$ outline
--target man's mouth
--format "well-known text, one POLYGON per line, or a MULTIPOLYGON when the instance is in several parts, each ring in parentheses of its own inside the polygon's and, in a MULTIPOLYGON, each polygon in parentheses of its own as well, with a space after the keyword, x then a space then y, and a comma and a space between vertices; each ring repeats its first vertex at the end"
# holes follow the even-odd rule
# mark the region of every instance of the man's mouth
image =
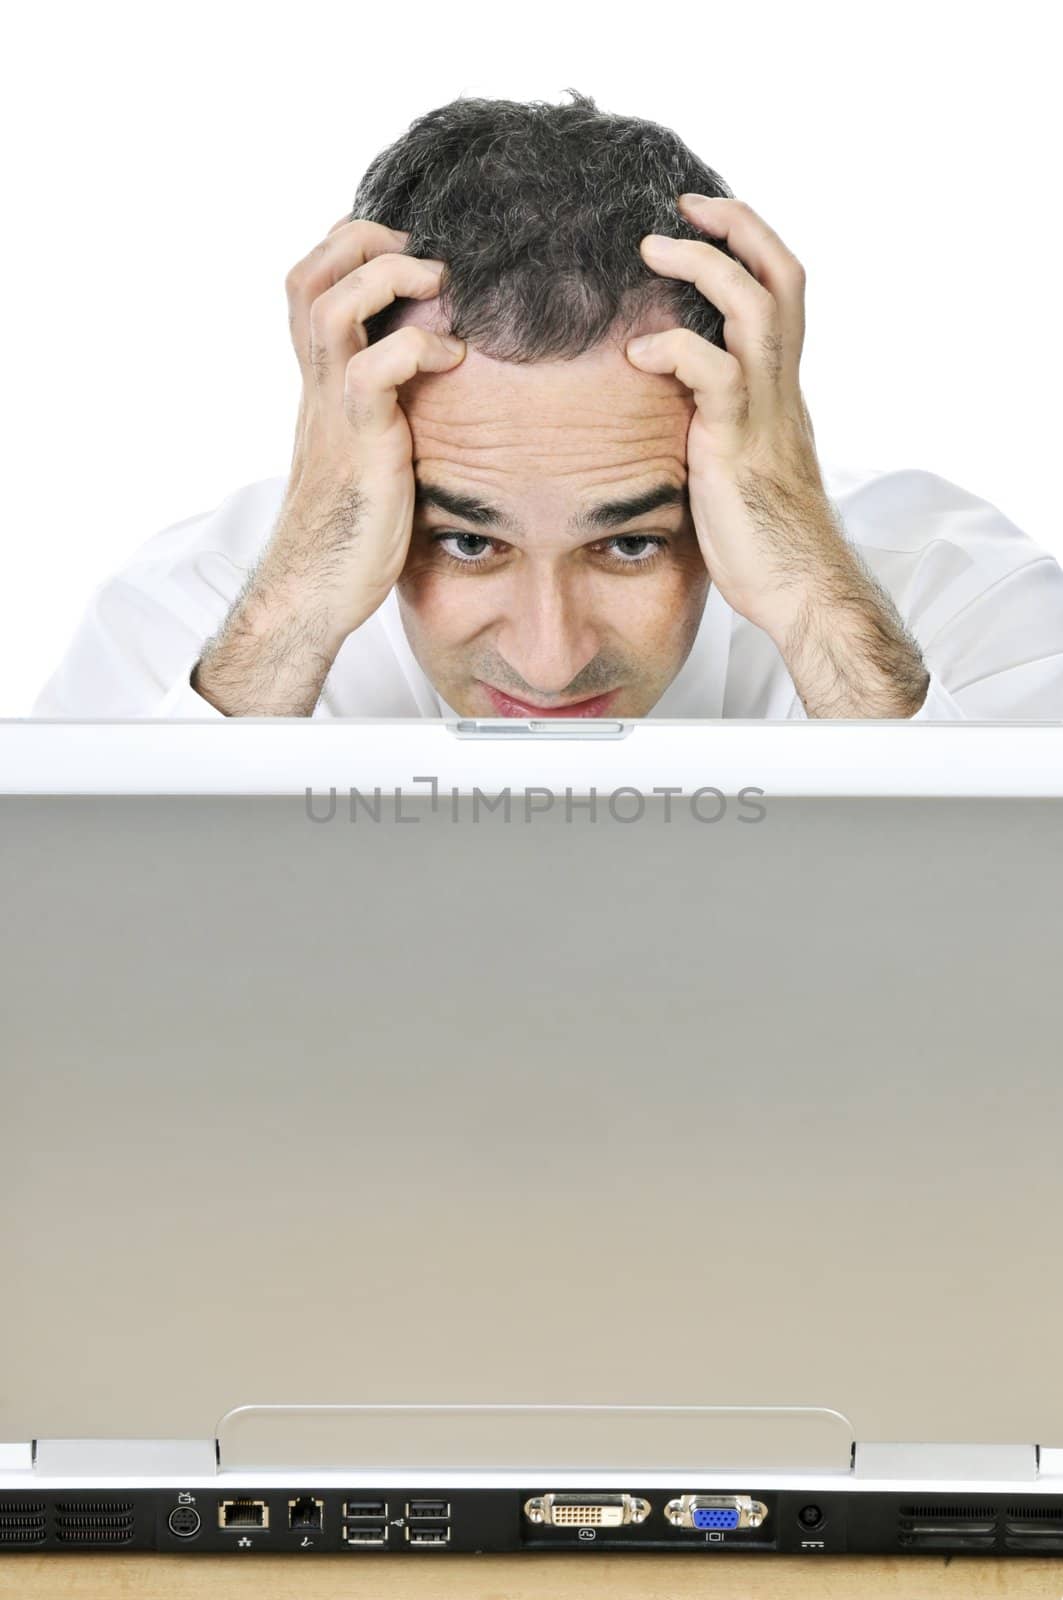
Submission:
POLYGON ((541 706, 522 701, 484 682, 483 686, 497 713, 503 716, 518 718, 564 717, 589 717, 603 715, 620 691, 615 689, 591 698, 563 705, 541 706))

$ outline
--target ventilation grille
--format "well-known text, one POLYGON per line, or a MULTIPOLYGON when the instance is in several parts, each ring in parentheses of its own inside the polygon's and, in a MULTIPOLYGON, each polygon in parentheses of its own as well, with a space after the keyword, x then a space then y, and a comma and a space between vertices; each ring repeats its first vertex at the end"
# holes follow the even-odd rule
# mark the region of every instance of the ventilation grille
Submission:
POLYGON ((132 1503, 110 1501, 57 1502, 55 1528, 57 1538, 60 1542, 84 1545, 110 1546, 130 1543, 134 1535, 134 1511, 132 1503))
POLYGON ((987 1550, 995 1547, 997 1510, 993 1505, 916 1503, 900 1506, 898 1536, 900 1546, 908 1549, 935 1550, 987 1550))
POLYGON ((0 1500, 0 1547, 43 1543, 46 1529, 45 1504, 0 1500))
POLYGON ((1063 1525, 1063 1504, 1035 1505, 1028 1503, 1024 1505, 1011 1505, 1006 1508, 1007 1519, 1023 1523, 1032 1522, 1057 1522, 1063 1525))
POLYGON ((920 1503, 900 1506, 901 1519, 965 1521, 978 1521, 995 1520, 997 1512, 993 1505, 970 1505, 920 1503))
POLYGON ((1016 1550, 1063 1551, 1063 1504, 1035 1505, 1028 1503, 1024 1505, 1011 1505, 1006 1508, 1005 1547, 1016 1550))

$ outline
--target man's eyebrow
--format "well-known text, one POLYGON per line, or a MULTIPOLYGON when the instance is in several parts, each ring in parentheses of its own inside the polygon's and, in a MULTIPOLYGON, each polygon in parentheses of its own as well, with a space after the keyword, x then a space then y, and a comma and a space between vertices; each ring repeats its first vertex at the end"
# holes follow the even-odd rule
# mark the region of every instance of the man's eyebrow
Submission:
POLYGON ((621 526, 641 516, 661 508, 676 505, 687 507, 688 497, 685 487, 669 483, 661 483, 639 494, 622 499, 604 502, 580 513, 572 524, 576 529, 621 526))
MULTIPOLYGON (((570 525, 576 530, 621 526, 654 510, 673 505, 688 506, 687 488, 670 483, 661 483, 635 496, 603 502, 580 513, 570 525)), ((418 509, 432 505, 477 526, 495 526, 514 532, 521 532, 519 523, 508 514, 471 495, 448 490, 417 478, 415 499, 418 509)))

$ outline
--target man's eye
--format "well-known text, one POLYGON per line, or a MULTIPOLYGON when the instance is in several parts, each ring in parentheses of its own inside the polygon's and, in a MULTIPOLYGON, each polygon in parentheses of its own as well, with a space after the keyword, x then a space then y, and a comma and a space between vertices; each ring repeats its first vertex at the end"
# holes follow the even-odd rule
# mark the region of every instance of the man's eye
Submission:
POLYGON ((648 535, 631 535, 629 536, 616 536, 606 543, 617 547, 616 553, 621 563, 628 565, 644 565, 653 560, 661 551, 668 541, 660 537, 648 535), (641 547, 632 551, 631 546, 641 547))
MULTIPOLYGON (((650 535, 618 535, 588 548, 596 553, 600 551, 607 553, 614 565, 632 567, 650 565, 669 543, 664 537, 650 535)), ((489 558, 494 541, 486 536, 471 533, 433 535, 432 543, 438 545, 443 556, 453 564, 468 568, 483 565, 489 558), (446 549, 448 545, 458 546, 457 550, 446 549)))
POLYGON ((455 564, 466 566, 481 565, 486 558, 484 548, 494 542, 485 536, 468 533, 435 535, 432 542, 440 546, 442 555, 455 564), (443 547, 452 543, 462 547, 457 554, 443 547), (475 548, 469 549, 470 544, 475 548))

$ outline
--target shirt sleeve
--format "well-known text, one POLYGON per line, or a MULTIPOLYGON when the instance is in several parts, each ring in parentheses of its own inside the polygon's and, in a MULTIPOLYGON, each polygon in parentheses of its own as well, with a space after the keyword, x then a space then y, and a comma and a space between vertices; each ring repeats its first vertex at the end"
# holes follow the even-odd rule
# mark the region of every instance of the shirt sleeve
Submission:
POLYGON ((932 678, 926 701, 915 717, 924 720, 1063 720, 1063 570, 1053 557, 1029 542, 1025 559, 980 581, 970 572, 943 588, 931 612, 914 619, 913 628, 932 678))
POLYGON ((923 705, 906 720, 913 721, 944 721, 967 720, 964 712, 957 700, 946 688, 937 675, 931 672, 927 693, 923 705))
MULTIPOLYGON (((1063 569, 1053 555, 1010 521, 997 507, 934 473, 913 470, 884 475, 866 488, 863 516, 874 506, 874 524, 868 537, 876 576, 893 597, 908 630, 920 649, 930 680, 924 703, 907 721, 1063 721, 1063 569)), ((807 715, 796 693, 787 716, 799 720, 807 715)))
POLYGON ((889 475, 880 481, 878 560, 890 564, 878 574, 885 578, 932 677, 925 701, 912 720, 1053 721, 1063 719, 1063 570, 1055 557, 993 504, 935 473, 913 470, 889 475))
POLYGON ((225 720, 225 714, 199 694, 191 685, 191 677, 201 655, 198 650, 181 672, 177 679, 149 714, 156 719, 170 719, 211 718, 225 720))
POLYGON ((213 630, 213 620, 198 629, 150 594, 118 577, 109 579, 94 591, 63 659, 37 696, 29 715, 34 718, 100 719, 218 719, 224 715, 191 687, 191 676, 207 637, 213 630))

